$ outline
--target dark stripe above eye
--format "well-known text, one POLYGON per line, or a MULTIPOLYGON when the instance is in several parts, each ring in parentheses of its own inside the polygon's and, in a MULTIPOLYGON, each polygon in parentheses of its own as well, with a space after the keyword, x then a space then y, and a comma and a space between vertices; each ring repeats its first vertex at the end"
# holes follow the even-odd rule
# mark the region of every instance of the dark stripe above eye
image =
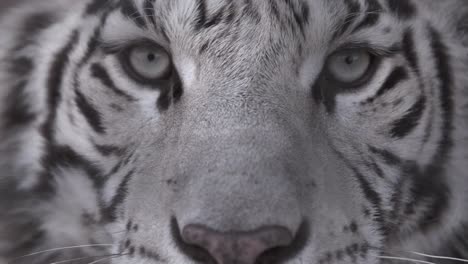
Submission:
POLYGON ((154 4, 155 0, 145 0, 144 5, 144 12, 146 16, 152 24, 154 26, 156 26, 155 15, 155 9, 154 4))
POLYGON ((382 7, 378 1, 376 0, 367 0, 367 7, 364 18, 353 30, 353 32, 355 32, 361 30, 361 29, 373 26, 377 23, 380 17, 380 13, 383 11, 382 7))
POLYGON ((76 98, 75 96, 75 101, 78 107, 85 118, 89 124, 96 132, 101 134, 105 133, 105 128, 102 123, 101 114, 88 100, 79 90, 75 90, 76 98))
POLYGON ((390 134, 394 138, 402 138, 406 136, 410 133, 416 128, 420 121, 423 115, 426 105, 426 98, 422 95, 418 100, 407 112, 402 118, 394 122, 393 122, 390 134))
POLYGON ((197 12, 198 12, 197 16, 195 20, 195 29, 198 30, 202 29, 204 24, 206 23, 207 17, 207 12, 205 0, 196 0, 197 6, 197 12))
POLYGON ((346 4, 348 13, 345 15, 343 20, 339 26, 334 34, 332 39, 335 39, 343 35, 349 29, 351 25, 353 25, 356 20, 359 16, 360 12, 359 12, 361 7, 360 6, 359 2, 358 2, 354 0, 345 0, 344 3, 346 4))
POLYGON ((130 19, 138 26, 145 29, 147 28, 146 22, 143 15, 139 12, 133 1, 123 0, 120 1, 121 10, 122 14, 130 19))
POLYGON ((387 0, 388 5, 391 12, 395 15, 401 19, 409 19, 415 16, 416 14, 416 9, 414 5, 412 4, 410 0, 387 0))
POLYGON ((85 15, 94 15, 99 13, 108 8, 111 3, 110 4, 110 0, 94 0, 88 4, 85 11, 85 15))

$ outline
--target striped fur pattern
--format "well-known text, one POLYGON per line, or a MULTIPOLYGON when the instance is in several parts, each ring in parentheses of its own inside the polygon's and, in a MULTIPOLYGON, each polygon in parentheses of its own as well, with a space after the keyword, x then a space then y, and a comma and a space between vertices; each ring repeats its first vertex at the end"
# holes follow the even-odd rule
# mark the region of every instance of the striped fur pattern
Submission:
MULTIPOLYGON (((202 224, 221 232, 252 230, 265 225, 281 225, 297 234, 293 246, 263 255, 256 263, 294 264, 382 263, 380 256, 408 257, 410 250, 468 259, 468 5, 465 0, 149 0, 39 0, 8 10, 0 23, 0 262, 44 264, 74 259, 71 263, 153 264, 160 263, 215 263, 208 260, 197 261, 191 249, 180 240, 180 228, 192 223, 202 224), (126 48, 143 42, 156 44, 170 55, 172 66, 170 77, 158 83, 141 82, 128 75, 120 58, 126 48), (371 52, 375 59, 369 79, 352 88, 329 80, 324 69, 327 60, 336 50, 358 48, 371 52), (28 257, 17 258, 30 253, 53 248, 98 244, 110 244, 52 251, 28 257)), ((218 264, 242 263, 233 260, 218 264)))

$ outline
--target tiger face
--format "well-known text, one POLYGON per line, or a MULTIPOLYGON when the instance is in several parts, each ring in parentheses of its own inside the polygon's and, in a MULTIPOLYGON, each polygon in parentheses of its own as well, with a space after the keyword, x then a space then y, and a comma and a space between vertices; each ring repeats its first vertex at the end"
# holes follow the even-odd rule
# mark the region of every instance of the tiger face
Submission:
POLYGON ((82 227, 99 226, 111 233, 113 246, 111 263, 215 263, 219 264, 294 263, 332 264, 345 263, 377 264, 385 260, 387 253, 430 248, 437 251, 442 233, 456 227, 463 214, 458 205, 464 198, 454 180, 446 173, 454 147, 457 75, 453 74, 456 54, 444 27, 433 21, 433 7, 420 1, 341 0, 251 1, 204 0, 191 1, 124 0, 120 1, 94 1, 83 5, 82 12, 67 19, 65 24, 51 26, 46 34, 48 38, 56 37, 66 27, 71 29, 61 35, 62 45, 42 51, 42 56, 55 55, 48 65, 46 82, 50 112, 45 117, 41 132, 45 139, 43 157, 50 180, 37 179, 30 185, 51 191, 50 204, 63 204, 74 188, 82 190, 81 196, 93 201, 79 213, 93 219, 82 227))

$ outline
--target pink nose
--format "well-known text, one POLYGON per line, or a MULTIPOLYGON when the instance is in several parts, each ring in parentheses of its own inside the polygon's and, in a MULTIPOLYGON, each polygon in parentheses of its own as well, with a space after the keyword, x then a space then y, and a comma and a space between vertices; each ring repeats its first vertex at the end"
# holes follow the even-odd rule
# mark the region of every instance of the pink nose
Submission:
POLYGON ((233 232, 221 233, 199 225, 188 225, 183 230, 181 236, 185 243, 199 247, 207 252, 217 264, 255 264, 258 258, 267 251, 281 247, 285 247, 289 245, 293 242, 293 236, 289 230, 283 227, 274 226, 270 227, 264 227, 251 232, 233 232))

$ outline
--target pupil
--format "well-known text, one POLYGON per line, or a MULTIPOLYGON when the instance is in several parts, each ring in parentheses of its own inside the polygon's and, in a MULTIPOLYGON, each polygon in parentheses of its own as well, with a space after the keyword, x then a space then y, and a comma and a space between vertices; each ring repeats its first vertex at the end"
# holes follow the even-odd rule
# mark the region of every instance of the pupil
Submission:
POLYGON ((354 56, 347 56, 345 59, 345 63, 349 65, 353 64, 356 60, 356 57, 354 56))
POLYGON ((153 62, 156 58, 156 57, 153 53, 149 53, 147 56, 147 58, 149 62, 153 62))

